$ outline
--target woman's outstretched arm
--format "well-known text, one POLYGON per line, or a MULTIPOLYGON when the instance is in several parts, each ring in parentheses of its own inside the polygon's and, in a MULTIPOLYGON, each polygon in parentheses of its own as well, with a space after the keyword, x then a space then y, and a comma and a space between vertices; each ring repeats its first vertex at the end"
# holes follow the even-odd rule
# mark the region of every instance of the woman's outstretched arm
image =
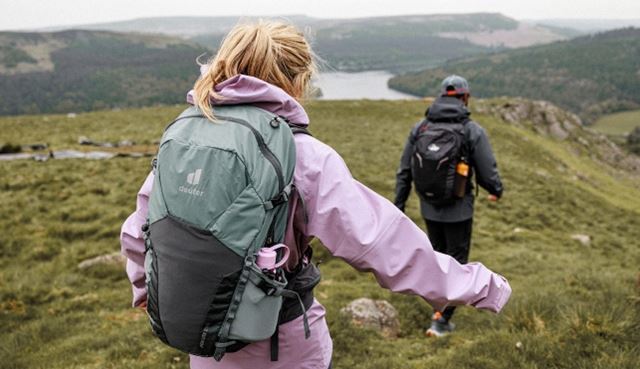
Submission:
POLYGON ((425 233, 389 201, 353 179, 343 160, 334 150, 312 137, 300 135, 296 137, 298 161, 295 174, 295 182, 306 202, 308 217, 307 233, 319 238, 332 254, 343 259, 358 270, 373 272, 380 285, 393 291, 415 294, 423 298, 437 309, 442 309, 448 305, 470 305, 498 313, 509 299, 511 289, 506 279, 490 270, 480 263, 460 264, 452 257, 434 251, 425 233))

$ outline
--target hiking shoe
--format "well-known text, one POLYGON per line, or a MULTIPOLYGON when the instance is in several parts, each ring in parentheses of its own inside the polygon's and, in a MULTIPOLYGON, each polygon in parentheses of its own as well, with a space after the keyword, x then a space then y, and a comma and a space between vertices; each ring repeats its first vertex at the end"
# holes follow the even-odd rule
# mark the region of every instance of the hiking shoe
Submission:
POLYGON ((439 312, 436 312, 433 317, 431 327, 425 332, 426 336, 431 337, 440 337, 450 333, 455 329, 455 324, 447 321, 439 312))

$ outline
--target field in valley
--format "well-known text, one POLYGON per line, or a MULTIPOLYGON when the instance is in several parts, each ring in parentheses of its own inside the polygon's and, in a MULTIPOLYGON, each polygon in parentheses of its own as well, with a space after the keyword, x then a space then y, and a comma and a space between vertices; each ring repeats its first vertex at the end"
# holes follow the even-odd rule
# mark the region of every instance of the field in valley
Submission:
POLYGON ((619 136, 617 135, 623 136, 629 133, 635 128, 640 126, 640 110, 635 110, 633 111, 628 111, 607 115, 599 119, 592 127, 593 129, 609 135, 619 136))

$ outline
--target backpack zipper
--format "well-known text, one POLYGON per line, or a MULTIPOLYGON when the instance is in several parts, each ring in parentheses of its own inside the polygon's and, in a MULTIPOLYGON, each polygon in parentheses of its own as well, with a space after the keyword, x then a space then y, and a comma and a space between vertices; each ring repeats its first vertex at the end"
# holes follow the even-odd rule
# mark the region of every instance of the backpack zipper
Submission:
POLYGON ((440 169, 441 165, 449 160, 449 159, 450 158, 446 157, 442 159, 438 162, 437 168, 436 166, 436 171, 440 169))
POLYGON ((423 166, 422 162, 422 158, 420 154, 417 152, 416 151, 415 155, 417 158, 419 162, 419 167, 422 168, 423 166))
POLYGON ((278 178, 279 187, 279 191, 283 191, 285 187, 284 178, 283 172, 281 164, 273 152, 270 150, 265 142, 263 137, 260 132, 247 122, 243 120, 237 118, 217 115, 216 118, 223 120, 228 121, 239 124, 251 130, 255 137, 258 144, 260 150, 267 160, 271 163, 275 170, 278 178))
MULTIPOLYGON (((273 152, 270 150, 265 142, 263 137, 260 132, 247 122, 241 119, 226 116, 216 115, 216 118, 221 120, 228 121, 244 126, 252 131, 255 137, 261 152, 274 168, 278 177, 279 191, 282 192, 285 188, 284 177, 281 164, 273 152)), ((169 124, 165 129, 165 131, 175 123, 180 120, 188 118, 206 118, 201 114, 195 114, 193 115, 188 115, 179 117, 169 124)))

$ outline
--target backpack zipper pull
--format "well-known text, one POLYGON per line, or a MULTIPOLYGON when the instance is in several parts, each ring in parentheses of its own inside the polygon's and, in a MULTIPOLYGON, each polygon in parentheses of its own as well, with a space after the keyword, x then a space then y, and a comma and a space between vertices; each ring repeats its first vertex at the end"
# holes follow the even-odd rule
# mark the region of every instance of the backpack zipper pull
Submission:
POLYGON ((272 128, 279 128, 280 124, 281 124, 280 119, 278 116, 275 116, 269 123, 272 128))

